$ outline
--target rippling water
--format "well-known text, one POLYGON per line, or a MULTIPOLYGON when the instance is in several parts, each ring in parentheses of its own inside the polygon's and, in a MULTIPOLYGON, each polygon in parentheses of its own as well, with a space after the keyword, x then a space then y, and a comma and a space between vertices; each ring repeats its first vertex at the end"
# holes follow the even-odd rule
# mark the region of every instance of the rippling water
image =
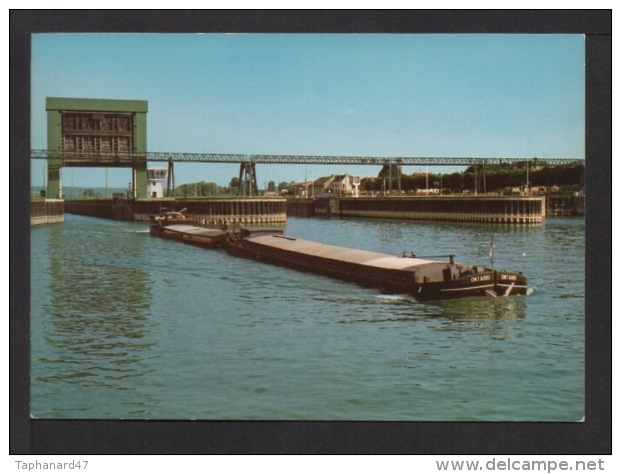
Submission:
POLYGON ((31 412, 39 418, 302 420, 577 421, 584 415, 584 219, 554 218, 539 226, 390 221, 289 218, 286 233, 327 243, 394 253, 414 251, 418 255, 457 253, 457 261, 488 264, 489 237, 495 237, 495 267, 525 271, 530 278, 528 297, 467 299, 424 304, 404 295, 388 295, 340 281, 232 257, 221 251, 206 250, 149 236, 146 223, 116 222, 67 214, 65 224, 32 228, 31 412))

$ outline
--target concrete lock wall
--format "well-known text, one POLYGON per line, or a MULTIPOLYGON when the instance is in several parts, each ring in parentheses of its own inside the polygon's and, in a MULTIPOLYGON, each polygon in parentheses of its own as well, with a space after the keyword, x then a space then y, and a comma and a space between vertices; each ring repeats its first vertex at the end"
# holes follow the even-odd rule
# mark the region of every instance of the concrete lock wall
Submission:
POLYGON ((165 199, 137 199, 133 200, 119 199, 73 200, 66 201, 65 212, 91 216, 145 222, 150 221, 150 216, 169 211, 179 211, 185 208, 192 221, 198 224, 211 225, 218 225, 225 221, 232 223, 249 224, 277 224, 286 222, 286 199, 238 199, 178 200, 165 199))
POLYGON ((314 211, 316 215, 329 215, 343 217, 363 217, 420 220, 437 220, 475 222, 490 222, 536 224, 543 222, 546 214, 545 197, 503 197, 491 198, 487 197, 475 198, 449 197, 438 197, 436 198, 326 198, 317 200, 314 211))
POLYGON ((59 223, 64 222, 64 204, 63 200, 57 199, 48 199, 44 200, 34 200, 30 202, 30 225, 41 225, 59 223))

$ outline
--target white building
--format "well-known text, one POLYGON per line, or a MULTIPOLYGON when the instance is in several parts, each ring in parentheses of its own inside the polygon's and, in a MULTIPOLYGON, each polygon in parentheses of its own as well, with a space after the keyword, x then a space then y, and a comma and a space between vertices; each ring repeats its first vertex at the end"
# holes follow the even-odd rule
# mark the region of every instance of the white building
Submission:
POLYGON ((314 196, 319 196, 327 194, 342 196, 351 195, 358 196, 358 188, 360 184, 360 176, 353 176, 345 174, 346 175, 332 175, 328 177, 324 177, 320 178, 313 183, 314 196))
POLYGON ((167 168, 149 168, 147 171, 147 196, 150 198, 160 198, 164 197, 164 183, 167 178, 167 168))

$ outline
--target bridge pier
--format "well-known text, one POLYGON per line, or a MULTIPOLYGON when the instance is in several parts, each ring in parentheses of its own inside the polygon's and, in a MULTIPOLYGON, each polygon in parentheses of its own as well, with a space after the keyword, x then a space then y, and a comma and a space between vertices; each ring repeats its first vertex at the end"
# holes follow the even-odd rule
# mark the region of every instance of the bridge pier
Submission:
POLYGON ((256 167, 255 163, 251 162, 243 162, 240 164, 239 179, 239 189, 238 194, 241 196, 252 196, 253 194, 258 195, 258 189, 256 175, 256 167))

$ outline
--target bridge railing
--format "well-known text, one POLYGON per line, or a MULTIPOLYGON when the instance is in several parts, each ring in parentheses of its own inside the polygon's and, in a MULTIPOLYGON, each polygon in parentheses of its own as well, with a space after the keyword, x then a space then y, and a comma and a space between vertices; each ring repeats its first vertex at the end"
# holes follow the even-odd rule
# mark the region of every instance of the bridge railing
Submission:
POLYGON ((506 157, 397 157, 375 156, 332 156, 310 155, 276 155, 270 154, 256 155, 212 153, 158 152, 136 153, 78 152, 62 151, 53 151, 42 149, 32 149, 31 154, 31 159, 55 159, 60 160, 63 166, 129 166, 146 161, 155 162, 189 162, 234 163, 251 162, 259 164, 317 164, 340 165, 385 165, 389 164, 400 165, 435 166, 460 166, 513 164, 521 162, 538 163, 553 165, 584 165, 586 160, 579 158, 528 158, 506 157))

